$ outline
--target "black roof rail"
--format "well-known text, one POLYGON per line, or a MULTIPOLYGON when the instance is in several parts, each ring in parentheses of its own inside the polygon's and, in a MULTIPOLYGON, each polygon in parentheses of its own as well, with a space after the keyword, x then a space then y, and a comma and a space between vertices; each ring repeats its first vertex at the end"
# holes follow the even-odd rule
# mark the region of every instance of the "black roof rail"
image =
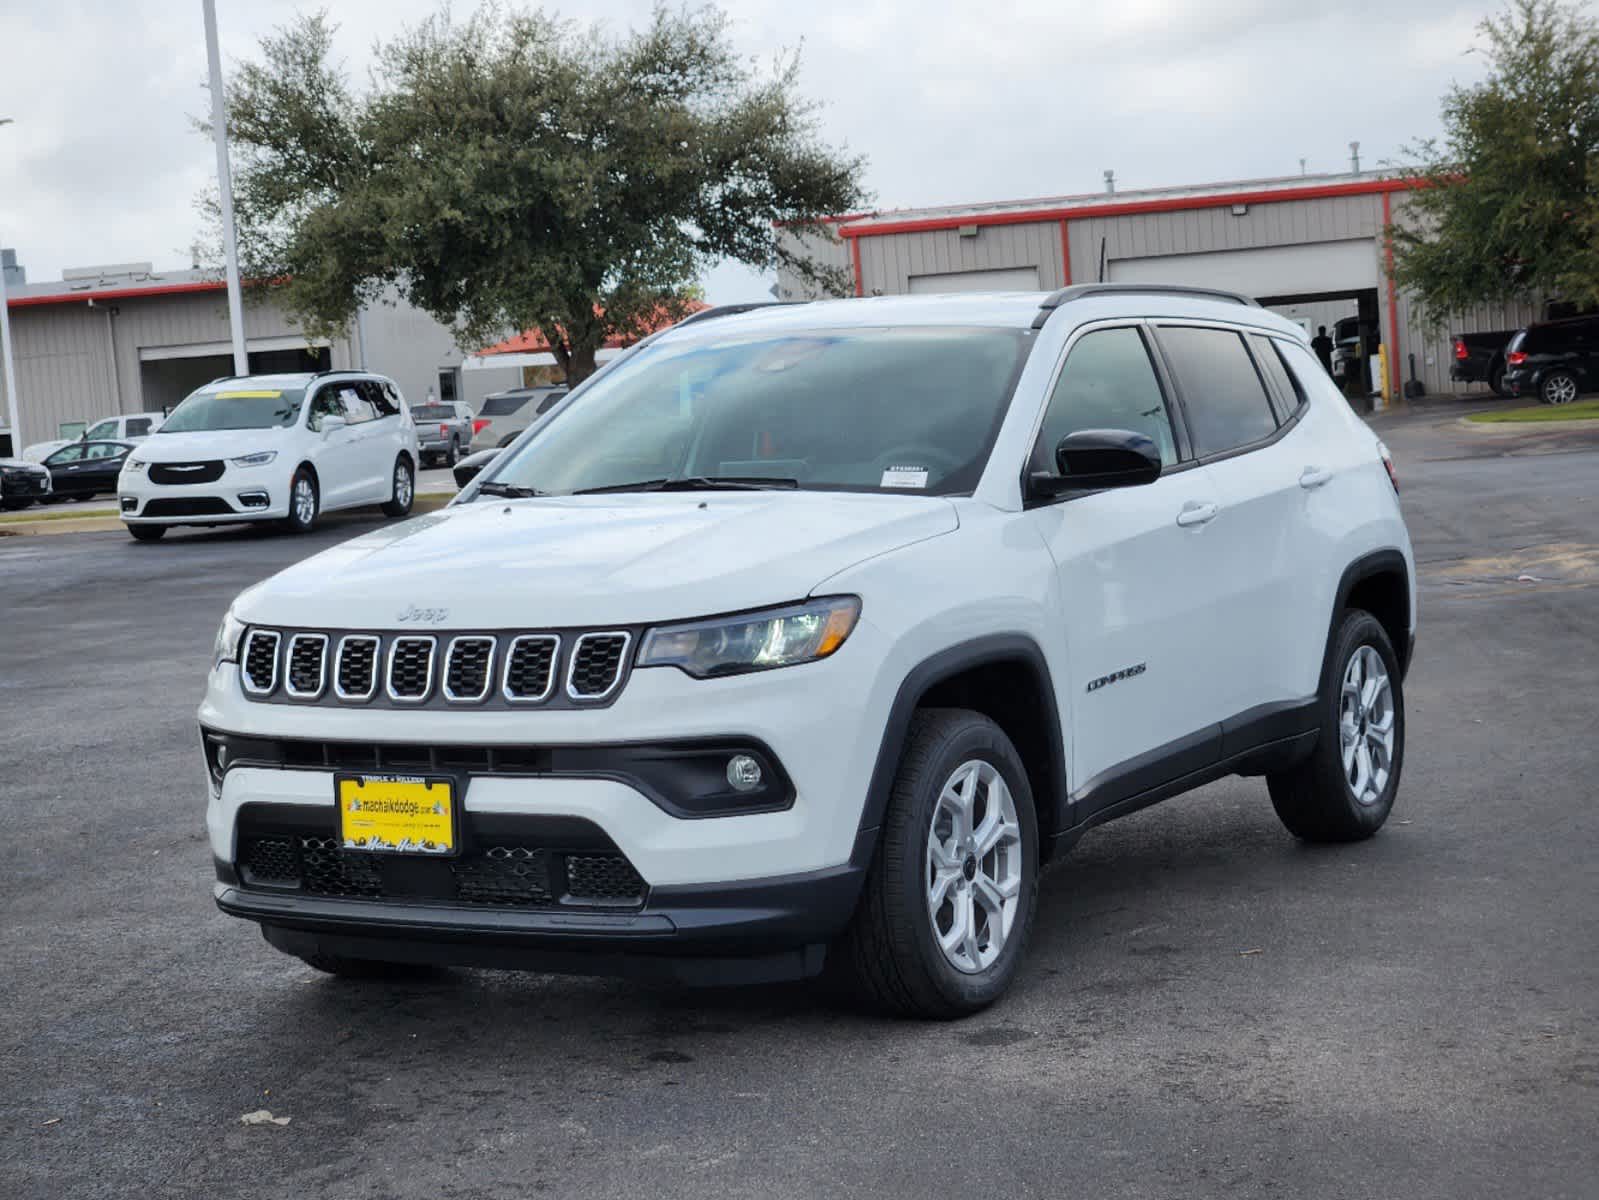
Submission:
POLYGON ((689 324, 704 320, 718 318, 766 308, 807 304, 810 300, 772 300, 722 305, 707 308, 691 314, 675 324, 672 328, 680 328, 689 324))
POLYGON ((1036 329, 1042 327, 1054 310, 1071 301, 1098 295, 1155 294, 1189 296, 1197 298, 1222 300, 1259 308, 1256 299, 1240 293, 1194 286, 1134 283, 1097 283, 1063 287, 1052 293, 1041 302, 1039 312, 1031 326, 1036 329))

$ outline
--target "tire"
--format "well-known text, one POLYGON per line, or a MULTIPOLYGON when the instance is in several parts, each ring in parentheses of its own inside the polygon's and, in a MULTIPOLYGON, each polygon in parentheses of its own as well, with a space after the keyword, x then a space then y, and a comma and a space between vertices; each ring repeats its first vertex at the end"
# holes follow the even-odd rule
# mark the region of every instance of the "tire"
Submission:
POLYGON ((449 468, 453 468, 460 457, 460 447, 458 438, 452 437, 442 464, 449 468))
POLYGON ((1375 834, 1387 820, 1399 785, 1404 757, 1405 722, 1402 685, 1397 657, 1384 628, 1369 612, 1347 609, 1332 643, 1320 696, 1317 745, 1309 757, 1295 768, 1267 775, 1268 786, 1275 811, 1289 832, 1304 841, 1334 843, 1362 840, 1375 834), (1382 680, 1375 692, 1367 691, 1374 677, 1382 680), (1346 691, 1352 716, 1345 720, 1346 691), (1384 751, 1384 723, 1388 735, 1384 751))
POLYGON ((314 529, 320 510, 319 491, 315 475, 309 468, 302 466, 296 470, 291 483, 290 512, 283 524, 287 532, 306 535, 314 529))
POLYGON ((1487 381, 1491 391, 1500 398, 1507 398, 1510 394, 1504 385, 1504 377, 1507 367, 1500 362, 1492 367, 1487 381))
POLYGON ((972 1014, 995 1002, 1010 985, 1023 955, 1036 910, 1039 858, 1037 819, 1025 767, 1010 740, 994 722, 979 713, 957 709, 926 709, 915 714, 893 784, 877 847, 855 915, 835 950, 842 970, 859 994, 875 1007, 904 1016, 947 1020, 972 1014), (936 823, 942 849, 961 838, 952 810, 965 800, 968 831, 979 833, 995 811, 995 780, 1003 783, 999 804, 1008 796, 1015 820, 1003 822, 997 847, 979 858, 967 848, 940 870, 929 850, 936 823), (993 942, 994 913, 979 897, 994 896, 1009 927, 996 951, 993 942), (934 888, 943 888, 946 899, 933 911, 934 888), (972 938, 961 941, 955 931, 970 922, 972 938), (940 947, 940 936, 956 941, 953 954, 940 947), (1000 888, 984 889, 983 880, 1011 893, 1007 910, 1000 888))
POLYGON ((159 541, 167 531, 167 527, 163 526, 135 525, 126 526, 130 534, 136 541, 145 542, 152 542, 159 541))
POLYGON ((1567 371, 1557 370, 1546 375, 1539 385, 1539 398, 1542 403, 1553 405, 1562 405, 1571 403, 1577 400, 1580 394, 1580 389, 1574 375, 1567 371))
POLYGON ((408 516, 414 503, 415 489, 415 473, 408 458, 401 454, 396 458, 392 482, 392 499, 382 505, 382 512, 393 519, 408 516))
POLYGON ((350 958, 333 955, 316 954, 299 956, 304 963, 314 969, 343 979, 356 980, 386 980, 423 978, 439 974, 441 969, 416 964, 400 963, 350 958))

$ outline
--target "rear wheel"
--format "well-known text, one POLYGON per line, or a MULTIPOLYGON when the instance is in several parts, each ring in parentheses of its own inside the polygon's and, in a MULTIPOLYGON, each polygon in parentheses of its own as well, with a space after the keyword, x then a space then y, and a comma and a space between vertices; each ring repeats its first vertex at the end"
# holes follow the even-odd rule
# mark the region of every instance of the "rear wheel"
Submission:
POLYGON ((452 437, 444 461, 444 466, 453 468, 460 456, 460 444, 457 438, 452 437))
POLYGON ((1496 363, 1490 370, 1488 381, 1490 389, 1497 397, 1507 397, 1509 393, 1504 384, 1504 378, 1507 367, 1502 363, 1496 363))
POLYGON ((296 471, 291 484, 289 514, 284 523, 287 530, 294 533, 308 533, 314 528, 319 512, 319 493, 315 476, 307 467, 302 466, 296 471))
POLYGON ((1565 405, 1573 402, 1578 398, 1579 392, 1577 381, 1571 373, 1564 371, 1555 371, 1545 376, 1540 386, 1540 398, 1544 403, 1552 405, 1565 405))
POLYGON ((135 540, 143 542, 152 542, 160 540, 167 531, 167 527, 163 526, 137 525, 126 526, 130 534, 135 540))
POLYGON ((408 459, 402 455, 396 459, 392 482, 392 499, 382 505, 382 512, 389 517, 399 518, 408 515, 414 502, 414 471, 408 459))
POLYGON ((907 1016, 946 1019, 971 1014, 994 1002, 1010 985, 1024 951, 1036 908, 1039 854, 1036 816, 1026 771, 1008 736, 988 717, 964 709, 929 709, 914 718, 859 907, 838 949, 844 966, 864 997, 879 1007, 907 1016))
POLYGON ((1314 752, 1299 766, 1267 776, 1270 795, 1279 818, 1294 836, 1312 842, 1348 842, 1370 837, 1384 825, 1393 805, 1403 764, 1405 724, 1399 665, 1386 630, 1370 613, 1348 609, 1334 639, 1320 703, 1319 738, 1314 752))

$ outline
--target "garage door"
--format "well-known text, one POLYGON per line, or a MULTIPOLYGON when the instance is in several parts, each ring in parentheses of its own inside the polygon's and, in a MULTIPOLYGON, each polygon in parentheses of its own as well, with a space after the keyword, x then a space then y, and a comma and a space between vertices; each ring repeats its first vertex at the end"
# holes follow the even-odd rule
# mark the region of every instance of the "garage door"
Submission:
POLYGON ((1115 260, 1109 262, 1108 279, 1118 282, 1165 283, 1219 288, 1252 296, 1288 296, 1355 291, 1379 286, 1377 247, 1371 238, 1288 246, 1115 260))
POLYGON ((909 277, 909 290, 911 294, 930 294, 964 292, 1009 291, 1040 291, 1037 266, 1017 268, 997 269, 913 276, 909 277))

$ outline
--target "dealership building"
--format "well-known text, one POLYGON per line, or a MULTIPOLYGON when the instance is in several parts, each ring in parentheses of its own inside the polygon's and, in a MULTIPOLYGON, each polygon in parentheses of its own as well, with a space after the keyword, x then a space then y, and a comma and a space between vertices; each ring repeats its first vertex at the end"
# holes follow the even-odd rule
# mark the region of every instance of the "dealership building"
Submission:
MULTIPOLYGON (((20 431, 13 438, 0 375, 0 456, 39 441, 76 435, 87 423, 120 413, 167 411, 197 386, 234 372, 225 286, 213 276, 197 270, 156 271, 146 262, 65 271, 62 280, 29 284, 7 250, 7 298, 17 383, 20 431)), ((251 373, 337 369, 363 365, 393 379, 413 405, 428 399, 465 399, 476 411, 487 394, 523 383, 523 368, 555 361, 525 336, 511 354, 502 346, 472 355, 457 348, 451 329, 394 297, 366 308, 344 338, 311 338, 295 328, 268 288, 246 288, 242 312, 251 373)))
MULTIPOLYGON (((1482 387, 1451 382, 1452 333, 1517 328, 1540 318, 1535 305, 1481 305, 1442 330, 1427 327, 1409 297, 1389 282, 1390 249, 1384 229, 1403 220, 1412 181, 1389 172, 1357 172, 1118 192, 1108 175, 1106 193, 843 215, 828 222, 836 238, 795 237, 812 260, 848 272, 857 296, 988 290, 1043 290, 1094 282, 1160 283, 1210 287, 1247 294, 1314 332, 1345 317, 1359 317, 1371 343, 1389 350, 1383 393, 1398 396, 1412 379, 1433 395, 1482 387)), ((779 276, 778 293, 785 299, 807 298, 815 292, 791 272, 779 276)))

